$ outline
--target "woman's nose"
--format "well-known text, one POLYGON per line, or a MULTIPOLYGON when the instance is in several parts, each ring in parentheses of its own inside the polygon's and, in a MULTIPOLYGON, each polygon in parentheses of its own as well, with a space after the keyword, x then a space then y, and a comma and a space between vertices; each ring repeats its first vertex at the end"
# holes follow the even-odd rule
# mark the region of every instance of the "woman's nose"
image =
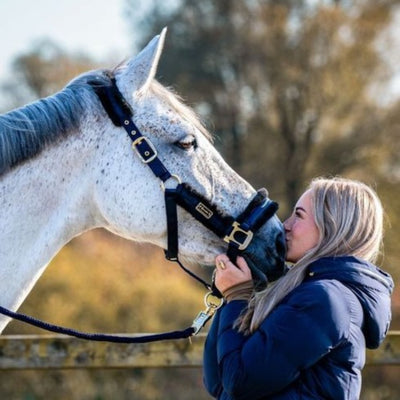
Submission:
POLYGON ((290 230, 290 218, 286 219, 283 223, 284 230, 286 231, 286 232, 290 230))

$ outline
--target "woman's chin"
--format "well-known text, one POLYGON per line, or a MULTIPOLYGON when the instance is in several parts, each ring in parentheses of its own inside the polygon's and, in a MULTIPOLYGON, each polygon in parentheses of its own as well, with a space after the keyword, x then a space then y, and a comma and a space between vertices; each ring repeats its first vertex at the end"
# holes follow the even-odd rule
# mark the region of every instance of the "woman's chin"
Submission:
POLYGON ((290 253, 289 251, 286 255, 286 257, 285 261, 289 263, 293 264, 297 262, 297 258, 293 256, 290 255, 290 253))

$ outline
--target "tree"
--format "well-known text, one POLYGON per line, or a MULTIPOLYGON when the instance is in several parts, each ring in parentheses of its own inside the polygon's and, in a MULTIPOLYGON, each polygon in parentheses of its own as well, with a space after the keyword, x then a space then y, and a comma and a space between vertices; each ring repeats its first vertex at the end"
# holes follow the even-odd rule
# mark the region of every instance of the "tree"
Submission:
MULTIPOLYGON (((168 9, 162 6, 165 2, 157 1, 142 20, 141 29, 145 33, 143 42, 164 26, 169 26, 169 37, 161 64, 160 75, 175 83, 181 92, 214 122, 216 135, 222 142, 225 155, 232 166, 259 184, 266 181, 287 205, 292 205, 310 176, 323 173, 335 174, 364 163, 379 140, 379 135, 373 134, 367 121, 383 123, 380 105, 369 96, 371 84, 381 85, 385 77, 385 69, 376 42, 383 29, 390 24, 395 1, 360 0, 351 3, 344 1, 326 1, 315 4, 307 1, 269 0, 239 2, 206 0, 199 2, 192 0, 182 0, 177 7, 168 9), (280 173, 276 175, 277 165, 280 173)), ((136 7, 136 0, 127 0, 127 7, 133 12, 136 7)))
POLYGON ((0 88, 8 100, 8 109, 14 108, 36 99, 48 96, 59 90, 73 78, 81 73, 94 68, 95 64, 91 59, 86 56, 78 54, 73 55, 66 52, 56 44, 49 40, 41 40, 29 51, 16 57, 12 64, 13 68, 13 74, 10 80, 6 83, 2 83, 0 88))

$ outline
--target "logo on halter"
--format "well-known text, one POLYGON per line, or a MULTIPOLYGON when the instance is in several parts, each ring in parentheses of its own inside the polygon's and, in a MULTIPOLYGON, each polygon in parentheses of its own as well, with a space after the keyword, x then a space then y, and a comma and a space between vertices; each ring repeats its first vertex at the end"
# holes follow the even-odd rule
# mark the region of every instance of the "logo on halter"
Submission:
POLYGON ((213 212, 205 205, 201 202, 200 202, 196 205, 195 209, 203 216, 207 219, 209 219, 213 216, 213 212))

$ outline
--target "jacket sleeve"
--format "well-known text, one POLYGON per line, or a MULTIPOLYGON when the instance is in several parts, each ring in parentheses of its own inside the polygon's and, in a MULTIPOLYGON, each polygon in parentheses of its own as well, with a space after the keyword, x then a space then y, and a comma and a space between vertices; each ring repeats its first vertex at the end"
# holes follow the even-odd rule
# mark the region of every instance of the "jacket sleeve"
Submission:
MULTIPOLYGON (((223 390, 218 362, 217 351, 217 346, 219 327, 220 317, 222 310, 226 305, 219 309, 213 318, 212 323, 205 342, 203 361, 203 371, 204 375, 203 378, 204 384, 208 392, 214 397, 218 397, 222 390, 223 390)), ((246 307, 247 303, 246 301, 235 301, 236 305, 236 313, 238 318, 241 311, 246 307)), ((233 320, 232 323, 237 319, 232 315, 231 316, 233 320)))
POLYGON ((303 284, 292 293, 285 302, 280 304, 266 319, 255 333, 249 336, 245 336, 234 329, 232 325, 243 308, 237 301, 233 301, 225 306, 220 312, 216 344, 218 371, 223 389, 234 399, 255 399, 278 392, 286 388, 299 377, 301 370, 310 367, 337 345, 347 334, 350 322, 349 313, 345 301, 340 298, 340 293, 330 291, 317 282, 312 284, 303 284))

